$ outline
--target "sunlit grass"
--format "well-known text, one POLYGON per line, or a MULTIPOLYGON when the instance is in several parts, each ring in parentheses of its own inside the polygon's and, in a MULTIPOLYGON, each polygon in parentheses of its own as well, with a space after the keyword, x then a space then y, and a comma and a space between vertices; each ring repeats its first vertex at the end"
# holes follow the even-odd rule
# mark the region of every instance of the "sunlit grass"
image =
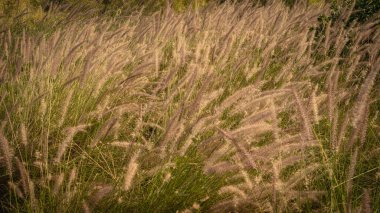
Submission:
POLYGON ((29 31, 17 32, 10 30, 0 35, 0 101, 1 205, 3 210, 14 212, 73 212, 79 209, 85 212, 220 212, 337 211, 346 212, 359 211, 370 212, 379 209, 379 103, 379 30, 373 21, 359 25, 347 21, 350 10, 343 10, 341 20, 329 23, 330 27, 322 26, 317 17, 330 12, 327 6, 297 4, 291 9, 280 3, 274 3, 261 7, 245 3, 212 5, 200 10, 184 10, 180 12, 167 8, 148 15, 135 13, 123 18, 68 17, 67 25, 58 25, 42 36, 29 31))

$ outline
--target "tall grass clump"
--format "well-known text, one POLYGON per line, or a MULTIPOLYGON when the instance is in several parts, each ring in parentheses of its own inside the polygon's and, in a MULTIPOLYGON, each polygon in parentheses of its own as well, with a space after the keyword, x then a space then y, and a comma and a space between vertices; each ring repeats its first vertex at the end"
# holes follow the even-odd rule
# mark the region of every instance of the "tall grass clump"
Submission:
POLYGON ((10 29, 0 35, 0 136, 1 206, 4 211, 50 212, 63 211, 104 212, 259 212, 358 211, 371 212, 379 209, 379 107, 380 33, 378 16, 361 25, 348 20, 353 8, 346 8, 337 20, 319 22, 318 17, 330 14, 328 5, 309 5, 297 3, 291 9, 278 2, 269 2, 264 7, 246 2, 211 4, 197 10, 186 10, 179 13, 168 7, 145 16, 141 10, 126 16, 113 17, 91 16, 83 18, 68 17, 66 24, 47 34, 39 35, 25 31, 19 35, 10 29))

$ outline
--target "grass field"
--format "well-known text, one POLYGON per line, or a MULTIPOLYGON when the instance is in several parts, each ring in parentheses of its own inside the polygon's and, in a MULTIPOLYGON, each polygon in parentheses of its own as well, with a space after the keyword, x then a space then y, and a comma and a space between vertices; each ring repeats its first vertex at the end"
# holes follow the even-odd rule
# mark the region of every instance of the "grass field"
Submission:
POLYGON ((335 20, 320 18, 331 16, 329 5, 317 4, 297 4, 290 8, 279 2, 270 3, 265 6, 253 6, 249 2, 235 3, 226 2, 178 12, 169 7, 147 14, 137 10, 126 15, 102 16, 89 11, 77 16, 75 12, 59 11, 64 15, 43 21, 33 29, 19 28, 4 29, 0 34, 0 181, 1 211, 9 212, 380 212, 380 205, 380 16, 376 15, 362 24, 349 19, 352 8, 343 8, 335 20))

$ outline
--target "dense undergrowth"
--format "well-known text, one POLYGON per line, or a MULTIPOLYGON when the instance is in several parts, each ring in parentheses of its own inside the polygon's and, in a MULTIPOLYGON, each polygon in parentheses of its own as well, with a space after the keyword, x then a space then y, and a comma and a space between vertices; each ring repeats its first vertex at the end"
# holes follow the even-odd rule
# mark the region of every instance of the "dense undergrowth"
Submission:
POLYGON ((220 4, 211 4, 200 9, 177 12, 168 6, 146 15, 140 9, 123 16, 98 16, 92 10, 78 16, 76 7, 57 8, 52 22, 42 21, 34 31, 20 26, 6 29, 0 36, 0 163, 1 210, 12 212, 260 212, 377 212, 380 208, 379 109, 380 35, 378 15, 361 24, 350 19, 353 7, 343 8, 338 15, 332 13, 329 5, 316 4, 310 5, 297 4, 290 8, 279 2, 253 6, 249 2, 220 4))
MULTIPOLYGON (((116 17, 127 16, 135 11, 139 11, 146 15, 159 11, 170 5, 171 8, 177 12, 182 12, 186 10, 199 9, 215 4, 219 5, 229 1, 223 0, 149 0, 145 1, 137 0, 80 0, 2 0, 0 3, 0 33, 5 32, 8 28, 12 29, 13 34, 19 34, 25 29, 28 33, 39 34, 45 34, 53 31, 60 27, 65 26, 67 21, 77 20, 79 17, 85 18, 89 16, 116 17)), ((334 19, 340 16, 341 11, 346 7, 353 7, 349 22, 356 20, 363 24, 380 11, 380 1, 368 0, 306 0, 301 2, 305 4, 322 5, 326 3, 330 4, 331 13, 329 17, 324 17, 324 19, 334 19)), ((271 3, 273 0, 248 0, 251 4, 264 6, 271 3)), ((282 2, 288 7, 292 7, 299 1, 293 0, 274 0, 282 2)), ((242 3, 246 0, 235 0, 234 2, 242 3)))

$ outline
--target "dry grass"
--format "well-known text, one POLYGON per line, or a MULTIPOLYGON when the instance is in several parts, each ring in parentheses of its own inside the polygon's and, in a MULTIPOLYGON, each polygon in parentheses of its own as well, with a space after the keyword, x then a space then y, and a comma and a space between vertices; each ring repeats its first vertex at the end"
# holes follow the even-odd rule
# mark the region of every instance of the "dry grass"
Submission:
POLYGON ((74 21, 48 36, 13 36, 11 31, 0 35, 0 92, 0 119, 4 122, 0 132, 2 173, 5 177, 3 209, 11 211, 69 211, 81 208, 85 212, 108 210, 113 211, 190 211, 235 212, 326 211, 353 211, 360 208, 368 212, 379 198, 379 187, 374 183, 365 183, 366 180, 375 180, 379 159, 375 154, 369 155, 374 147, 378 147, 379 135, 372 132, 380 125, 377 115, 379 108, 378 86, 380 33, 377 19, 362 25, 348 24, 349 8, 336 22, 329 22, 325 28, 317 21, 318 16, 329 13, 328 7, 296 5, 292 10, 277 2, 259 8, 246 3, 211 5, 201 10, 176 13, 169 8, 147 16, 137 12, 129 16, 115 19, 95 18, 74 21))

